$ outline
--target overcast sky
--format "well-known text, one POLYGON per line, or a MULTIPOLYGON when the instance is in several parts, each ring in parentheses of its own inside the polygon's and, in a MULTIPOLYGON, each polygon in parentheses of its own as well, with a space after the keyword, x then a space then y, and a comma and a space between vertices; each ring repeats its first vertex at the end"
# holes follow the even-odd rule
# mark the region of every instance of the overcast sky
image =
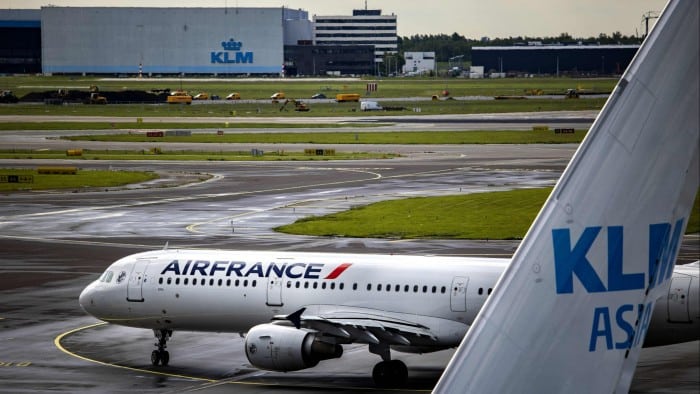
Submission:
MULTIPOLYGON (((625 35, 644 34, 643 14, 649 11, 661 12, 667 0, 436 0, 366 0, 370 9, 381 8, 384 14, 396 14, 398 18, 398 35, 403 36, 418 34, 459 33, 469 38, 523 36, 557 36, 565 31, 575 37, 596 36, 600 33, 610 34, 617 31, 625 35)), ((364 0, 162 0, 0 0, 0 9, 15 8, 37 8, 50 4, 58 6, 119 6, 188 7, 278 7, 301 8, 307 10, 310 15, 350 15, 353 8, 364 8, 364 0)))

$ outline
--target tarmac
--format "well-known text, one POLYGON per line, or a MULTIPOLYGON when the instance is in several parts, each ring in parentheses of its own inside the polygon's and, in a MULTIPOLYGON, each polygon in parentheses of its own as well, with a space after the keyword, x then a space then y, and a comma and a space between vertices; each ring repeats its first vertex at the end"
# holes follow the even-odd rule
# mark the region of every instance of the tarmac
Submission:
MULTIPOLYGON (((509 257, 517 247, 517 241, 392 240, 278 235, 271 228, 306 216, 334 212, 375 201, 407 197, 492 191, 554 184, 577 146, 571 145, 504 146, 431 146, 429 151, 405 146, 406 157, 389 160, 288 163, 258 162, 71 162, 83 168, 154 170, 163 176, 160 181, 134 187, 100 189, 84 188, 62 192, 25 192, 0 195, 0 327, 0 369, 1 391, 12 392, 207 392, 281 393, 294 392, 380 392, 371 381, 371 368, 378 358, 361 345, 347 346, 342 359, 326 361, 311 369, 287 373, 262 371, 250 366, 245 357, 241 338, 237 334, 176 332, 169 344, 171 363, 168 367, 153 367, 149 361, 154 339, 150 331, 102 324, 79 309, 78 293, 116 259, 139 251, 168 247, 191 247, 254 250, 278 250, 509 257)), ((700 386, 699 341, 643 350, 630 392, 641 393, 658 392, 697 393, 700 386)), ((409 368, 409 383, 401 392, 430 392, 448 361, 453 350, 423 355, 399 355, 409 368)), ((698 236, 686 236, 681 249, 681 262, 690 262, 700 258, 698 236)), ((39 166, 39 161, 1 160, 0 167, 39 166)))

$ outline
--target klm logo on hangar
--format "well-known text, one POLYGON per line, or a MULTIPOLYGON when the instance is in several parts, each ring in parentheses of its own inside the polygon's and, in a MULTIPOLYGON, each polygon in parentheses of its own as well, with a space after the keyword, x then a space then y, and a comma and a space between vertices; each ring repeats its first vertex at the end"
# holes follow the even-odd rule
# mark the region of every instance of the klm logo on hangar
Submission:
POLYGON ((253 52, 241 52, 242 43, 231 38, 230 40, 221 42, 221 45, 225 51, 212 51, 210 54, 212 64, 253 64, 253 52))

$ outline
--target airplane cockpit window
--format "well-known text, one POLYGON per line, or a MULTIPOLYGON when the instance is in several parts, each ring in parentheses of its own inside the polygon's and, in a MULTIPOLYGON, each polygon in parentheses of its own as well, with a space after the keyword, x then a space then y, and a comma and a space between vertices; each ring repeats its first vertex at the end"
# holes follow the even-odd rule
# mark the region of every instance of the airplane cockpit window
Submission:
POLYGON ((106 271, 103 275, 100 281, 108 283, 110 283, 113 277, 113 271, 106 271))

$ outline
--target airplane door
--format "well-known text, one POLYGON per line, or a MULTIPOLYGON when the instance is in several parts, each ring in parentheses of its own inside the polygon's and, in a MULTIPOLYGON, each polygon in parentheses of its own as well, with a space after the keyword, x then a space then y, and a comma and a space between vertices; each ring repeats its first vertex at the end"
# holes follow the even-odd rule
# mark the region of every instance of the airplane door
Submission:
POLYGON ((127 301, 138 302, 142 302, 144 301, 142 289, 142 285, 146 280, 146 268, 151 260, 147 260, 136 260, 133 266, 129 279, 127 287, 127 301))
POLYGON ((453 312, 466 312, 466 292, 468 280, 468 277, 458 277, 453 278, 452 285, 450 303, 450 307, 453 312))
POLYGON ((267 300, 266 304, 269 306, 283 306, 282 297, 282 287, 283 279, 277 275, 273 272, 271 272, 268 278, 267 293, 267 300))
POLYGON ((682 277, 672 277, 668 298, 668 318, 669 322, 680 323, 685 323, 690 322, 690 318, 688 296, 689 288, 691 281, 691 277, 682 277))

